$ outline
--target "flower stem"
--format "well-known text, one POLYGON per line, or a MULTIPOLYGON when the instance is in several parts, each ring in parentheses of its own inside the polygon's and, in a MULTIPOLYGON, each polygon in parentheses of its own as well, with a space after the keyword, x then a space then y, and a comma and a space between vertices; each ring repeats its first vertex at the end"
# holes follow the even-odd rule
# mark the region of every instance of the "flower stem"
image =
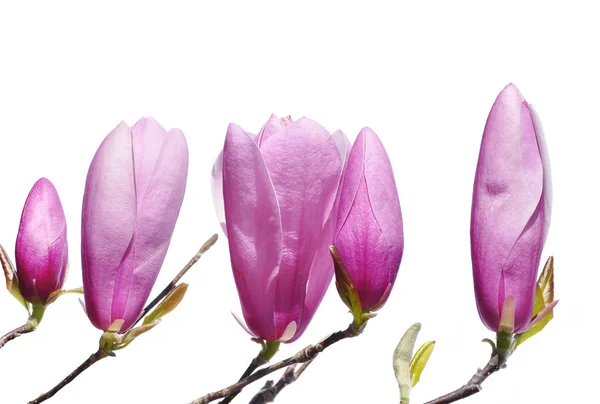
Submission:
MULTIPOLYGON (((260 340, 262 348, 258 355, 252 360, 250 364, 242 375, 238 381, 242 381, 249 376, 258 368, 263 365, 267 364, 278 351, 281 343, 277 341, 271 342, 267 342, 260 340)), ((229 404, 239 393, 241 390, 231 394, 223 399, 219 404, 229 404)))
POLYGON ((35 331, 42 319, 45 311, 44 305, 36 303, 34 303, 32 313, 25 324, 9 332, 0 338, 0 349, 8 342, 22 335, 35 331))

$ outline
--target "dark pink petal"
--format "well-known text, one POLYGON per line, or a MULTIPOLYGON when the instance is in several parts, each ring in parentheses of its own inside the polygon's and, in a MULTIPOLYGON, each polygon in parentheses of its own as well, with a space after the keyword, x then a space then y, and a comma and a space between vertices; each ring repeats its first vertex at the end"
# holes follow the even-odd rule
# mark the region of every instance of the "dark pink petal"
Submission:
POLYGON ((22 214, 16 242, 15 254, 20 291, 24 298, 30 302, 45 302, 51 293, 62 288, 66 272, 68 257, 68 249, 65 217, 58 194, 52 183, 44 177, 35 183, 28 196, 22 214))
POLYGON ((403 234, 401 210, 391 164, 383 146, 375 133, 370 128, 364 128, 359 134, 351 151, 342 186, 335 243, 358 291, 364 309, 372 309, 381 307, 383 297, 389 293, 389 287, 394 283, 403 253, 403 234))
POLYGON ((249 328, 254 334, 268 341, 276 341, 279 337, 274 322, 274 300, 276 285, 275 279, 278 274, 282 253, 282 239, 281 220, 276 195, 264 161, 257 145, 250 136, 237 125, 231 123, 228 129, 223 152, 223 185, 224 207, 229 245, 233 272, 242 306, 244 317, 249 328))

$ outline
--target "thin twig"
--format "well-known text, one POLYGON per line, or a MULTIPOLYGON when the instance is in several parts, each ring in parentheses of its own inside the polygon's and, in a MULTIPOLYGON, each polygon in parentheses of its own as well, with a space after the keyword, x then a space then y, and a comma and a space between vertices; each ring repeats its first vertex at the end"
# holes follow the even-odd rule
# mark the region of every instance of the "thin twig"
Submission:
POLYGON ((143 317, 177 286, 177 283, 185 274, 201 257, 207 250, 215 244, 218 238, 218 234, 215 234, 205 242, 199 250, 194 257, 192 257, 189 261, 184 267, 173 279, 142 311, 136 322, 128 329, 132 328, 139 323, 143 317))
MULTIPOLYGON (((108 356, 114 356, 111 350, 107 350, 100 348, 97 352, 93 354, 76 369, 51 390, 43 394, 36 399, 27 404, 38 404, 50 398, 76 378, 80 374, 91 366, 96 362, 108 356)), ((159 295, 149 304, 145 307, 137 321, 136 324, 177 285, 177 283, 181 278, 217 240, 217 235, 215 234, 210 239, 205 242, 198 252, 175 277, 159 295)))
POLYGON ((36 329, 35 325, 30 321, 28 320, 25 324, 9 332, 0 338, 0 349, 8 342, 24 334, 32 332, 36 329))
POLYGON ((29 402, 28 404, 38 404, 43 402, 55 395, 55 394, 72 381, 84 371, 98 361, 111 355, 102 349, 100 349, 95 353, 93 354, 76 369, 64 379, 57 385, 53 388, 47 392, 41 395, 35 400, 29 402))
MULTIPOLYGON (((253 359, 247 368, 238 381, 241 381, 251 375, 258 367, 262 366, 265 362, 262 358, 260 354, 253 359)), ((240 390, 229 395, 222 400, 221 400, 219 404, 228 404, 239 394, 240 390)))
POLYGON ((482 388, 481 384, 492 374, 499 370, 504 366, 500 362, 498 354, 493 354, 489 361, 483 369, 479 369, 465 385, 454 391, 445 395, 430 401, 424 404, 446 404, 458 401, 480 392, 482 388))
POLYGON ((261 389, 252 399, 249 404, 261 404, 273 402, 282 389, 296 381, 300 376, 313 361, 304 362, 299 369, 295 372, 296 364, 289 366, 276 384, 271 380, 267 381, 261 389))
POLYGON ((344 339, 353 337, 358 335, 351 324, 346 330, 336 332, 315 345, 311 345, 298 352, 294 355, 274 364, 258 370, 242 380, 227 387, 194 400, 189 404, 205 404, 228 396, 236 392, 240 391, 248 385, 258 380, 271 373, 294 364, 303 363, 313 360, 318 354, 328 347, 337 342, 344 339))

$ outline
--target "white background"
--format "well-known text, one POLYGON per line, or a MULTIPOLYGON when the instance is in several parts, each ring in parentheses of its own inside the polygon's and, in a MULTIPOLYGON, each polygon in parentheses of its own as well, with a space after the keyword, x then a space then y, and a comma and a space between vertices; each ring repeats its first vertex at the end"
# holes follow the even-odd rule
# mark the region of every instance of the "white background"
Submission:
MULTIPOLYGON (((543 259, 552 253, 556 260, 556 296, 561 300, 546 331, 523 345, 510 360, 509 367, 489 379, 471 403, 591 402, 597 383, 597 315, 600 183, 598 127, 600 82, 598 14, 588 2, 400 2, 183 2, 123 4, 105 1, 96 5, 24 2, 0 5, 0 241, 12 255, 22 206, 33 183, 44 175, 57 187, 67 216, 71 270, 65 287, 80 287, 80 215, 85 176, 93 154, 105 135, 123 119, 131 125, 141 116, 154 116, 165 128, 180 127, 186 134, 190 150, 189 187, 154 296, 213 232, 223 237, 184 280, 192 284, 182 305, 153 330, 113 357, 98 363, 52 399, 54 403, 183 403, 232 383, 259 349, 229 314, 240 311, 229 263, 227 245, 214 214, 210 192, 210 170, 231 120, 255 133, 272 113, 315 119, 331 131, 341 128, 352 140, 363 126, 371 126, 383 140, 393 163, 405 222, 405 253, 395 288, 388 302, 361 337, 339 343, 322 354, 296 384, 288 387, 276 400, 282 403, 397 403, 399 396, 391 365, 391 354, 403 331, 416 320, 424 323, 420 342, 435 338, 437 346, 419 385, 413 390, 412 403, 424 402, 460 386, 488 359, 489 347, 479 341, 492 335, 480 322, 473 297, 469 242, 469 226, 472 185, 482 129, 497 92, 513 81, 536 108, 544 125, 553 169, 554 211, 543 259)), ((53 386, 96 349, 100 333, 88 321, 75 297, 69 294, 50 307, 38 331, 9 343, 0 353, 0 404, 24 403, 53 386)), ((308 330, 298 342, 281 350, 280 359, 348 324, 350 317, 332 287, 308 330)), ((4 290, 0 295, 0 333, 8 331, 26 321, 26 313, 4 290)), ((247 402, 262 384, 253 384, 236 402, 247 402)))

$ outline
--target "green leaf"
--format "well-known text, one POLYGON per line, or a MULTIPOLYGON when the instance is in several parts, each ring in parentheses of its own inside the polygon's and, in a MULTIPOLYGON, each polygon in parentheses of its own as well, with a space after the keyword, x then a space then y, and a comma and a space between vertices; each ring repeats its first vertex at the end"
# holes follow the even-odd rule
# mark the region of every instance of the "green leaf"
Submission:
POLYGON ((553 309, 559 301, 555 301, 550 304, 541 312, 536 315, 532 321, 528 329, 524 332, 516 336, 516 347, 517 347, 528 339, 532 337, 542 331, 546 326, 553 318, 553 309))
POLYGON ((158 304, 154 310, 147 315, 144 319, 143 324, 146 325, 153 323, 160 319, 164 316, 172 311, 177 307, 184 297, 188 287, 188 284, 182 282, 169 292, 162 301, 158 304))
POLYGON ((154 322, 149 324, 144 324, 138 327, 136 327, 130 330, 123 335, 120 343, 116 344, 111 350, 119 350, 124 348, 128 345, 135 339, 142 334, 147 332, 153 328, 160 322, 160 318, 154 322))
POLYGON ((411 387, 415 387, 420 380, 420 376, 428 361, 433 351, 435 345, 435 341, 428 341, 423 344, 417 351, 412 358, 410 362, 410 369, 411 387))
POLYGON ((554 301, 554 261, 552 256, 550 256, 547 261, 542 272, 539 277, 537 284, 541 291, 543 300, 546 305, 547 305, 554 301))
POLYGON ((421 323, 415 323, 404 333, 393 354, 393 366, 400 392, 401 397, 400 404, 408 404, 410 400, 410 390, 412 385, 410 367, 413 352, 416 340, 421 327, 421 323))
POLYGON ((0 244, 0 263, 2 266, 4 273, 6 282, 6 286, 8 290, 16 300, 20 302, 25 308, 29 314, 31 314, 30 305, 23 297, 20 292, 18 279, 16 271, 9 257, 4 248, 0 244))

